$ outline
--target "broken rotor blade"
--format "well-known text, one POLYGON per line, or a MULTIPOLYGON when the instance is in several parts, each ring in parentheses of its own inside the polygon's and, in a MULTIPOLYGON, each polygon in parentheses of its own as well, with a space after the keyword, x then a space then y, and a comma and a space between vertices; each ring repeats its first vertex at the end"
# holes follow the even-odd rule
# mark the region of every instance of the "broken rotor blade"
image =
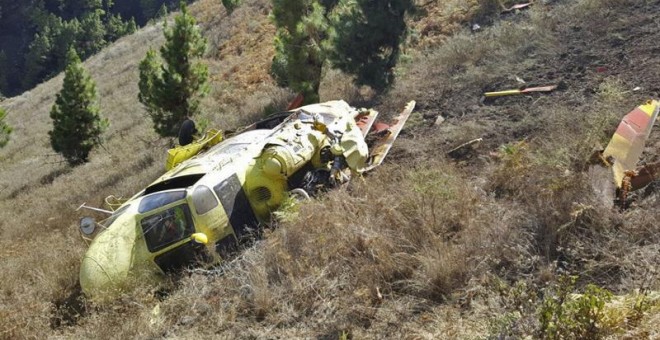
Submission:
POLYGON ((497 97, 521 94, 535 92, 550 92, 557 89, 558 85, 550 85, 548 86, 537 87, 533 87, 522 89, 508 90, 492 92, 488 92, 484 93, 484 97, 497 97))
POLYGON ((524 9, 531 6, 532 5, 531 1, 530 3, 517 4, 512 6, 512 7, 504 9, 502 12, 502 13, 506 13, 511 12, 517 10, 524 9))
POLYGON ((540 92, 550 92, 556 89, 557 89, 558 85, 550 85, 548 86, 536 87, 526 88, 522 90, 521 89, 521 93, 540 92))
POLYGON ((624 116, 617 129, 603 153, 603 158, 607 160, 613 159, 612 169, 616 185, 620 188, 626 171, 635 169, 651 130, 660 110, 660 102, 653 100, 636 108, 624 116))
POLYGON ((381 139, 377 141, 375 145, 371 148, 369 158, 369 164, 363 171, 369 171, 380 165, 391 148, 392 144, 399 134, 413 110, 416 103, 414 100, 408 103, 403 110, 395 119, 395 123, 389 127, 386 131, 380 131, 386 133, 381 139))

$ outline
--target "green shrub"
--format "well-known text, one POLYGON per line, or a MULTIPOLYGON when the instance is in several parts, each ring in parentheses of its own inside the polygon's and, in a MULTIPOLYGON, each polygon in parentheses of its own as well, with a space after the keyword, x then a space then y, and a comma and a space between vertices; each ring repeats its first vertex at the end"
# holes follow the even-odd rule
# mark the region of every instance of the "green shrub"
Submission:
POLYGON ((561 276, 558 283, 543 300, 538 314, 540 324, 539 335, 546 339, 600 339, 605 337, 609 331, 604 327, 604 305, 611 300, 612 294, 607 290, 592 284, 587 285, 583 294, 577 295, 572 294, 575 288, 576 276, 561 276))

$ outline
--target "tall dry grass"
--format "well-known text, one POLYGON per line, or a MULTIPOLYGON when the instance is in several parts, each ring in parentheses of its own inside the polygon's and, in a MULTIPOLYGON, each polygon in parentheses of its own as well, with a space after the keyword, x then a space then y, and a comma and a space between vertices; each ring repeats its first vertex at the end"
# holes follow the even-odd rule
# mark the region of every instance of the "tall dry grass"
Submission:
MULTIPOLYGON (((90 163, 71 169, 50 148, 47 131, 52 128, 48 113, 61 86, 62 76, 58 76, 17 97, 7 99, 0 104, 9 111, 8 121, 14 128, 11 141, 0 153, 0 233, 0 268, 4 279, 0 286, 0 338, 34 337, 52 332, 51 327, 62 316, 57 307, 72 296, 75 301, 79 263, 86 247, 77 230, 77 220, 83 213, 74 211, 83 202, 95 206, 102 206, 104 197, 110 195, 129 197, 161 174, 169 141, 158 138, 152 130, 150 120, 137 99, 138 64, 149 48, 157 48, 163 43, 162 22, 144 28, 134 35, 122 38, 84 63, 97 85, 101 113, 110 120, 111 125, 104 137, 103 146, 92 153, 90 163)), ((244 10, 235 13, 230 21, 222 11, 220 4, 213 1, 201 1, 190 8, 198 16, 207 36, 214 44, 221 44, 233 38, 226 35, 225 26, 217 27, 212 21, 252 22, 250 26, 265 33, 257 43, 249 56, 243 56, 242 63, 263 66, 256 69, 231 69, 235 63, 220 63, 213 57, 207 59, 212 77, 230 73, 239 79, 222 84, 237 87, 220 95, 215 92, 204 101, 202 119, 208 120, 210 126, 231 129, 249 120, 266 106, 286 94, 267 79, 267 51, 271 50, 270 24, 264 11, 255 17, 253 8, 263 7, 264 1, 246 1, 244 10), (255 73, 261 74, 259 82, 244 86, 242 77, 253 77, 255 73)), ((234 58, 234 52, 222 51, 226 58, 234 58)), ((209 56, 217 55, 211 50, 209 56)))

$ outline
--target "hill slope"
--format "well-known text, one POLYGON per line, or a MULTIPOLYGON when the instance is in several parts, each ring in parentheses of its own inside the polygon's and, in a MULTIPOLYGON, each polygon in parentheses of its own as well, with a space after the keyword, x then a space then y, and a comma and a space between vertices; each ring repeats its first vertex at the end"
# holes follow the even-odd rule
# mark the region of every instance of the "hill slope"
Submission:
MULTIPOLYGON (((224 276, 193 274, 175 282, 164 299, 143 287, 108 306, 95 306, 81 299, 77 290, 78 265, 86 246, 77 233, 75 208, 82 202, 100 206, 105 195, 134 193, 161 172, 167 141, 157 139, 137 98, 137 65, 148 49, 162 43, 161 26, 151 26, 122 39, 85 63, 98 85, 102 110, 112 121, 104 149, 97 150, 88 164, 71 170, 52 155, 48 145, 49 111, 62 80, 61 75, 25 94, 2 102, 15 129, 11 144, 0 152, 0 232, 0 269, 5 279, 0 285, 0 334, 4 337, 64 336, 77 338, 176 337, 276 338, 280 337, 361 338, 465 338, 493 336, 538 337, 543 328, 536 314, 562 274, 578 275, 576 293, 589 282, 630 297, 636 289, 658 290, 657 264, 660 259, 658 189, 647 189, 627 213, 612 211, 608 173, 585 165, 595 144, 607 142, 622 115, 649 98, 659 98, 660 60, 657 48, 660 1, 551 1, 525 12, 504 16, 478 33, 464 31, 445 37, 478 18, 477 2, 433 1, 423 4, 429 15, 410 20, 419 37, 409 48, 407 62, 398 67, 398 85, 383 97, 363 98, 341 73, 327 72, 323 87, 323 100, 339 97, 375 105, 382 113, 396 112, 409 98, 418 100, 418 111, 397 143, 388 163, 362 182, 302 206, 295 219, 283 223, 229 265, 224 276), (482 91, 519 87, 516 77, 533 84, 563 83, 566 89, 543 95, 504 98, 480 103, 482 91), (445 155, 452 148, 474 138, 485 138, 479 147, 456 160, 445 155), (447 119, 439 126, 431 126, 439 114, 447 119)), ((267 75, 274 29, 266 17, 270 8, 266 1, 249 0, 229 18, 215 1, 203 0, 192 7, 212 45, 209 55, 213 91, 203 106, 212 126, 232 127, 253 119, 268 104, 282 105, 290 94, 275 87, 267 75)), ((601 325, 602 335, 634 338, 659 336, 654 326, 660 319, 658 300, 648 297, 640 315, 601 325)), ((660 140, 656 126, 643 160, 657 161, 660 140)))

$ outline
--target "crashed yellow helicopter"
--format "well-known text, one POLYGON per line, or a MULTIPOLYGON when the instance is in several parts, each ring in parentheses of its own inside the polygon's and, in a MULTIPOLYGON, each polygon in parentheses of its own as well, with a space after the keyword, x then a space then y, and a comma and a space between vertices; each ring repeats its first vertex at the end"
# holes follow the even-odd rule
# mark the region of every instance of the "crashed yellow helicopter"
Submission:
POLYGON ((109 213, 110 217, 98 223, 89 217, 81 218, 81 232, 91 243, 82 261, 80 272, 80 282, 83 292, 89 296, 97 296, 119 291, 130 280, 158 281, 166 273, 199 263, 214 263, 232 254, 242 242, 253 238, 260 225, 270 221, 271 215, 291 193, 303 196, 313 195, 320 190, 345 183, 353 176, 369 171, 381 163, 413 110, 415 102, 411 100, 391 125, 373 124, 379 112, 365 109, 355 109, 342 100, 301 107, 254 124, 232 137, 222 140, 220 133, 210 133, 195 143, 170 150, 167 165, 168 171, 154 182, 112 211, 89 207, 84 204, 80 207, 109 213), (377 138, 370 151, 365 138, 370 130, 377 138), (92 238, 98 225, 103 229, 92 238))

